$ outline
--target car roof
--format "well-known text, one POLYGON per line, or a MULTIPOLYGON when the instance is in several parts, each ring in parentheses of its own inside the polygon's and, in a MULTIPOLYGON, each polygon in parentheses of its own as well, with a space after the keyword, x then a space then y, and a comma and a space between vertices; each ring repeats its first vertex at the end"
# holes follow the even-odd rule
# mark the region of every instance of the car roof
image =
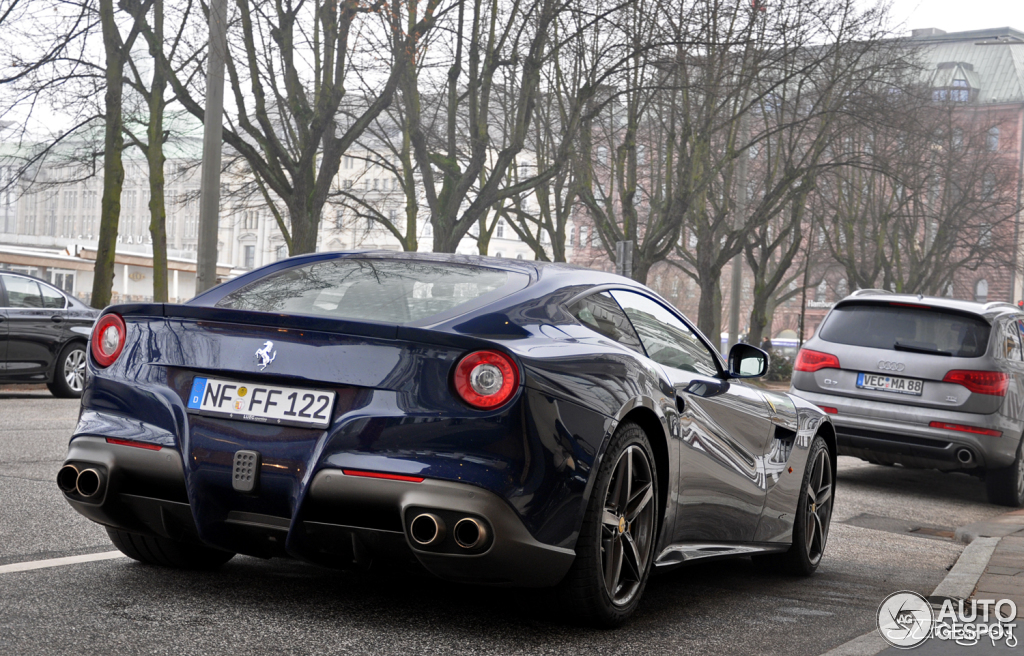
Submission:
MULTIPOLYGON (((524 260, 467 254, 423 252, 412 252, 379 249, 369 250, 323 251, 317 253, 297 256, 278 261, 293 265, 320 260, 332 259, 336 257, 369 257, 383 259, 396 259, 435 262, 446 262, 495 268, 527 274, 534 280, 564 277, 576 279, 585 277, 585 284, 597 285, 610 284, 621 284, 629 286, 644 286, 631 279, 612 273, 563 262, 549 262, 534 260, 524 260)), ((574 284, 567 280, 565 284, 574 284)))
POLYGON ((991 320, 1000 315, 1009 313, 1024 314, 1020 309, 1010 303, 997 301, 984 303, 944 297, 927 296, 918 294, 898 294, 887 292, 883 290, 859 290, 836 303, 837 308, 842 305, 846 306, 860 302, 872 302, 905 303, 913 305, 922 305, 939 309, 946 309, 980 315, 991 320))

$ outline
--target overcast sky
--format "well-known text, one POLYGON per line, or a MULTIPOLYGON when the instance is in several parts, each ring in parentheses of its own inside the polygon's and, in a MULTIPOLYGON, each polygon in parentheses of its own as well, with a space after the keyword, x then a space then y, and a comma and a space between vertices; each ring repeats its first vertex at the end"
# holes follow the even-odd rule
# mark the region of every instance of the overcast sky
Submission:
MULTIPOLYGON (((892 0, 892 16, 895 23, 902 23, 907 30, 934 27, 950 32, 1009 26, 1024 32, 1024 0, 892 0)), ((872 0, 865 0, 865 5, 873 4, 872 0)))

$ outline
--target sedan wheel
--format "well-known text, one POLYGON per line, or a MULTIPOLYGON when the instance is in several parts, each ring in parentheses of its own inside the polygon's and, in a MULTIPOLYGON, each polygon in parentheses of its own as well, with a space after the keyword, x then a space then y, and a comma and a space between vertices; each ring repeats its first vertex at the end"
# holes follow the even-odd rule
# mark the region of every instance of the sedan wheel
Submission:
POLYGON ((66 346, 61 352, 57 361, 52 381, 48 384, 48 388, 54 396, 61 398, 76 398, 81 396, 85 385, 86 369, 86 355, 85 346, 80 343, 74 343, 66 346))
POLYGON ((652 568, 659 516, 659 491, 656 464, 650 444, 643 430, 636 424, 624 422, 614 434, 600 467, 576 547, 576 559, 561 586, 563 608, 589 623, 610 627, 623 623, 636 609, 652 568))
POLYGON ((85 349, 74 349, 69 353, 64 362, 63 373, 68 386, 71 390, 80 394, 84 387, 86 366, 85 349))

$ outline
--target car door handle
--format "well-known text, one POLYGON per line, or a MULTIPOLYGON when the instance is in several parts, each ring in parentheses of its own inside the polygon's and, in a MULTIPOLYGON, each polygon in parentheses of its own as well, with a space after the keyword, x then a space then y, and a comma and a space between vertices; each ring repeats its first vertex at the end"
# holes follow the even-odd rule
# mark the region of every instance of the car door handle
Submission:
POLYGON ((51 316, 51 320, 55 323, 59 323, 63 321, 64 321, 64 317, 57 315, 53 315, 55 316, 51 316))

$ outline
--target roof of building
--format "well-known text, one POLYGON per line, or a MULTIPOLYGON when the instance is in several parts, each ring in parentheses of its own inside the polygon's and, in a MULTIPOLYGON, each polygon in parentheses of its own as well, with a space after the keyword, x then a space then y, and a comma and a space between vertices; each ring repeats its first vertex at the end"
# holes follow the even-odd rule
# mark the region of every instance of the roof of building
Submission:
POLYGON ((1024 103, 1024 32, 1008 27, 947 33, 934 29, 916 30, 908 43, 920 47, 924 65, 932 74, 931 84, 935 87, 954 87, 953 80, 964 80, 977 94, 975 101, 980 104, 1003 103, 1024 103))

